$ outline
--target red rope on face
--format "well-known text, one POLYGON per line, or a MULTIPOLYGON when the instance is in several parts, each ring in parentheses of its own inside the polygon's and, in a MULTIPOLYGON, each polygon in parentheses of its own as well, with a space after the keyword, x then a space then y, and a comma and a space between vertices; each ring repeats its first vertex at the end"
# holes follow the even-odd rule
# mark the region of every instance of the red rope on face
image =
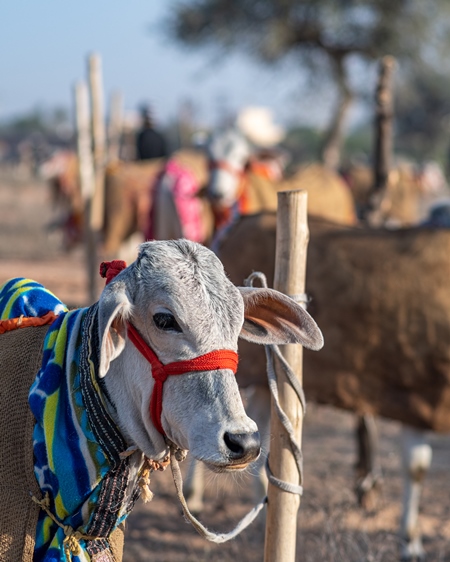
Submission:
POLYGON ((179 375, 187 372, 202 371, 210 371, 224 369, 228 369, 236 373, 238 362, 238 357, 237 353, 231 350, 216 350, 190 360, 180 361, 167 364, 163 367, 165 372, 169 375, 179 375))
MULTIPOLYGON (((168 376, 177 375, 198 371, 211 371, 215 370, 228 369, 236 374, 238 362, 238 355, 234 351, 228 350, 217 350, 195 358, 190 360, 175 362, 165 365, 162 364, 154 352, 143 339, 132 324, 128 322, 128 334, 129 338, 141 354, 148 360, 151 365, 154 384, 150 402, 150 415, 155 428, 164 436, 164 432, 161 421, 163 393, 163 385, 168 376)), ((102 262, 100 266, 100 276, 106 278, 106 285, 121 271, 127 267, 125 262, 121 260, 114 260, 110 262, 102 262)))
POLYGON ((156 429, 164 436, 164 432, 161 421, 163 393, 163 385, 168 376, 185 374, 197 371, 208 371, 228 369, 235 373, 237 372, 238 358, 237 353, 231 350, 216 350, 190 360, 174 362, 164 365, 159 360, 154 352, 143 339, 132 324, 128 322, 128 334, 131 341, 145 358, 150 362, 152 369, 152 375, 155 381, 150 402, 150 413, 152 421, 156 429))
POLYGON ((224 170, 233 175, 240 178, 245 174, 245 169, 240 169, 232 165, 225 160, 210 160, 209 165, 209 171, 220 170, 224 170))
POLYGON ((102 262, 100 265, 99 272, 101 277, 106 278, 106 285, 121 271, 127 267, 126 261, 120 260, 114 260, 109 262, 102 262))

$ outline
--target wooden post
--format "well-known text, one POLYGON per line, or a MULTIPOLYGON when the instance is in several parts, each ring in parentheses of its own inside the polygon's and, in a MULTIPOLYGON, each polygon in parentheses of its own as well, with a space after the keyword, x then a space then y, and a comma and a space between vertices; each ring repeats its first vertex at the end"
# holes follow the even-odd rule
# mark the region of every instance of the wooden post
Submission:
POLYGON ((88 67, 92 114, 92 129, 93 145, 95 180, 95 190, 92 203, 91 216, 90 220, 93 231, 98 233, 102 229, 104 220, 104 176, 106 156, 105 147, 106 136, 105 131, 104 104, 101 57, 97 54, 90 54, 88 61, 88 67))
MULTIPOLYGON (((307 222, 307 191, 285 191, 278 193, 277 228, 274 288, 288 295, 304 294, 305 282, 307 248, 309 233, 307 222)), ((269 483, 264 562, 295 562, 298 507, 300 503, 300 496, 285 492, 269 483)), ((297 466, 289 444, 289 438, 278 417, 272 400, 271 410, 270 470, 275 477, 296 485, 300 484, 297 466)), ((301 404, 276 363, 280 405, 292 423, 297 442, 301 445, 301 438, 303 414, 301 404)), ((302 345, 284 345, 281 352, 302 383, 302 345)))
POLYGON ((386 56, 381 59, 378 82, 376 90, 375 101, 376 106, 375 123, 375 140, 374 163, 374 181, 373 192, 379 192, 387 187, 389 173, 392 164, 393 136, 393 103, 392 84, 393 73, 395 66, 395 59, 391 56, 386 56))
POLYGON ((118 160, 120 155, 120 144, 122 131, 123 117, 123 98, 121 92, 114 92, 111 97, 108 132, 108 161, 118 160))
POLYGON ((92 199, 95 189, 95 182, 91 143, 90 116, 88 90, 87 86, 85 82, 78 82, 75 87, 75 99, 77 142, 78 166, 81 194, 84 210, 84 216, 83 227, 85 240, 86 260, 88 276, 88 292, 90 302, 85 304, 92 304, 96 299, 97 256, 96 252, 95 235, 92 230, 90 222, 92 199))

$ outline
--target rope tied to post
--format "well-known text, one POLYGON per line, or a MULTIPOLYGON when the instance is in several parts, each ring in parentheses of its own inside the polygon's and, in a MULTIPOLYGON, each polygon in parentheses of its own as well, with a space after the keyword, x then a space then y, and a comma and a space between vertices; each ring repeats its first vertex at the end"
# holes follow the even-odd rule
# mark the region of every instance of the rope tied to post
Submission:
MULTIPOLYGON (((280 364, 288 382, 295 392, 301 405, 302 411, 302 417, 304 417, 306 410, 306 401, 303 389, 298 379, 286 360, 281 353, 277 345, 272 344, 270 345, 264 345, 265 349, 267 365, 267 374, 269 389, 274 402, 277 415, 289 438, 289 442, 295 461, 299 477, 299 485, 283 481, 275 477, 270 470, 269 459, 269 453, 267 456, 265 469, 269 482, 283 491, 301 496, 303 493, 303 456, 301 448, 296 439, 293 427, 288 417, 281 407, 279 399, 277 374, 275 368, 275 358, 280 364)), ((244 282, 245 286, 252 287, 255 280, 258 280, 263 288, 268 288, 266 276, 261 272, 253 272, 244 282)), ((305 306, 309 301, 306 294, 295 295, 290 297, 297 302, 305 306)))

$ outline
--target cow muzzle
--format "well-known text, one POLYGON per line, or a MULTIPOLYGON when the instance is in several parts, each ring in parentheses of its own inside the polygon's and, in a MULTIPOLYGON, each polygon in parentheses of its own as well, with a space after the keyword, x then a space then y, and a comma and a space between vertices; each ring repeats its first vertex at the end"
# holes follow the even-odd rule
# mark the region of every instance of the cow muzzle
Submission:
POLYGON ((205 463, 209 468, 215 472, 236 471, 244 470, 248 465, 259 457, 261 450, 261 446, 260 433, 257 431, 253 433, 232 433, 226 432, 222 438, 226 447, 226 455, 228 459, 228 463, 219 464, 205 463))

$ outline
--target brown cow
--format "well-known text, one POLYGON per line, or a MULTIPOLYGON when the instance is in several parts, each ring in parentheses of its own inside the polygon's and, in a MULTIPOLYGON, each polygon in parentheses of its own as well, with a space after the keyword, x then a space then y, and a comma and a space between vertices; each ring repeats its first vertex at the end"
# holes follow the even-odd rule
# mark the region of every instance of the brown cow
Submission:
MULTIPOLYGON (((305 353, 305 385, 309 399, 362 413, 374 413, 421 428, 442 432, 450 431, 450 294, 447 287, 450 274, 450 232, 446 230, 424 229, 403 229, 396 231, 344 227, 309 216, 310 240, 308 248, 307 293, 311 299, 309 309, 322 329, 327 344, 319 354, 305 353)), ((267 275, 269 287, 273 279, 276 226, 276 213, 265 213, 241 219, 222 242, 218 253, 232 282, 241 282, 253 271, 262 271, 267 275)), ((243 346, 238 377, 242 386, 265 383, 265 358, 262 349, 259 363, 254 355, 249 359, 243 346)))
POLYGON ((173 239, 183 237, 191 239, 182 229, 174 200, 170 190, 163 190, 164 197, 157 195, 162 193, 160 189, 164 182, 166 164, 175 162, 179 169, 187 170, 197 186, 195 194, 189 195, 197 200, 201 211, 199 219, 202 226, 202 237, 194 241, 205 243, 212 237, 214 225, 213 215, 209 204, 201 194, 209 178, 207 159, 202 151, 193 149, 182 149, 172 154, 169 161, 162 159, 138 162, 123 162, 111 164, 106 170, 104 248, 105 256, 116 257, 123 243, 134 234, 138 234, 142 242, 149 234, 149 224, 153 219, 155 223, 152 227, 152 239, 173 239))
MULTIPOLYGON (((151 200, 151 188, 157 176, 163 170, 164 158, 147 161, 133 162, 115 160, 105 168, 105 216, 103 232, 105 252, 113 255, 118 252, 121 245, 132 233, 143 232, 148 219, 151 200)), ((40 173, 49 183, 54 206, 62 218, 54 223, 62 229, 65 249, 70 250, 82 242, 84 227, 84 207, 78 175, 78 158, 74 151, 59 151, 41 166, 40 173)))
POLYGON ((389 172, 387 188, 379 193, 373 194, 374 177, 372 168, 367 165, 355 163, 348 167, 342 172, 352 192, 357 210, 360 213, 370 205, 372 209, 366 217, 368 224, 375 227, 385 226, 389 228, 398 228, 416 225, 425 219, 428 214, 429 208, 432 203, 450 195, 445 179, 439 165, 434 162, 428 162, 421 168, 410 162, 401 161, 389 172))
MULTIPOLYGON (((133 246, 133 256, 127 256, 127 260, 134 261, 137 244, 143 241, 148 230, 155 190, 160 183, 167 162, 164 158, 133 162, 116 160, 109 163, 105 170, 105 189, 103 239, 102 253, 107 257, 114 257, 123 252, 123 246, 131 238, 133 246)), ((69 152, 56 155, 44 165, 41 174, 49 181, 55 202, 64 201, 64 219, 57 222, 63 229, 66 248, 71 249, 83 240, 83 205, 78 178, 78 165, 76 153, 69 152)), ((193 149, 182 149, 172 154, 170 160, 188 171, 198 186, 195 197, 200 201, 203 238, 199 242, 205 243, 211 239, 214 228, 214 218, 210 205, 202 194, 209 177, 208 160, 202 151, 193 149)), ((183 237, 183 233, 177 236, 179 225, 179 219, 174 205, 161 205, 161 199, 158 204, 157 215, 159 222, 164 228, 157 227, 153 237, 157 239, 176 238, 183 237)))
MULTIPOLYGON (((447 287, 450 276, 450 231, 439 229, 403 229, 394 231, 340 226, 314 217, 309 217, 310 239, 308 250, 306 289, 311 301, 309 310, 323 331, 325 344, 318 354, 304 353, 304 385, 307 399, 320 403, 333 405, 361 414, 374 414, 397 420, 416 428, 445 432, 450 431, 450 295, 447 287)), ((232 281, 241 283, 253 271, 262 271, 267 275, 269 287, 273 280, 276 227, 276 213, 265 213, 260 215, 241 218, 221 243, 219 255, 232 281)), ((250 344, 241 342, 238 381, 241 386, 260 384, 266 388, 265 355, 250 344)), ((406 542, 402 556, 409 558, 423 554, 417 523, 417 506, 411 495, 404 505, 401 533, 406 542)), ((414 486, 420 494, 420 484, 431 459, 431 450, 422 440, 417 458, 410 450, 406 451, 410 493, 414 486)))
POLYGON ((108 165, 105 172, 105 217, 103 237, 103 244, 105 255, 116 257, 122 244, 134 233, 144 233, 150 213, 151 204, 152 186, 163 169, 165 162, 164 158, 145 161, 129 162, 115 161, 108 165))
POLYGON ((296 171, 277 185, 277 191, 299 189, 307 191, 308 195, 308 213, 311 215, 316 215, 340 224, 353 225, 357 224, 357 219, 353 195, 348 186, 339 174, 317 162, 304 165, 298 167, 296 171))

